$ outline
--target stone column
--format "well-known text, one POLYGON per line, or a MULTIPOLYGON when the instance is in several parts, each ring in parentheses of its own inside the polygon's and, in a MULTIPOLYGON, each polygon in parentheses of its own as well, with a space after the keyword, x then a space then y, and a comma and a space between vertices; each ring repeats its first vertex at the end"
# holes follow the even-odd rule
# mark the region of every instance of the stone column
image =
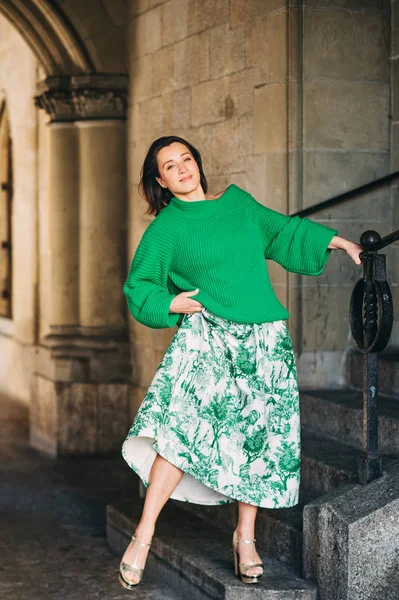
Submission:
POLYGON ((36 104, 50 115, 51 155, 49 163, 49 192, 52 262, 50 293, 51 297, 51 334, 42 339, 38 347, 34 381, 32 393, 30 435, 32 445, 54 456, 103 453, 119 451, 129 425, 128 396, 130 385, 130 366, 125 304, 122 290, 125 273, 126 216, 125 119, 127 81, 125 76, 84 75, 71 77, 52 77, 39 84, 36 104))
POLYGON ((50 192, 49 203, 49 240, 51 256, 51 283, 50 300, 51 312, 50 323, 52 332, 68 334, 77 333, 79 324, 79 246, 78 242, 79 224, 79 193, 78 144, 77 133, 73 123, 55 122, 50 122, 49 165, 49 188, 50 192))
POLYGON ((121 281, 125 275, 125 263, 122 242, 126 229, 126 188, 125 121, 105 120, 103 121, 83 121, 77 124, 79 133, 81 186, 80 209, 80 300, 81 332, 87 335, 99 335, 112 333, 125 326, 125 303, 121 293, 121 281))

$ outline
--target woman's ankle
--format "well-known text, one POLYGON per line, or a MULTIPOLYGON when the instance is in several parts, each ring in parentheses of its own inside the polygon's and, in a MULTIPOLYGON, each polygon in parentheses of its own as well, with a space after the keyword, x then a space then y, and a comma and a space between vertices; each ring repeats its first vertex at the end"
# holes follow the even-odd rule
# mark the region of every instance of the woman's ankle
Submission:
POLYGON ((151 543, 151 541, 155 531, 155 528, 152 526, 148 526, 143 524, 139 524, 136 529, 136 530, 134 534, 138 542, 145 543, 151 543))

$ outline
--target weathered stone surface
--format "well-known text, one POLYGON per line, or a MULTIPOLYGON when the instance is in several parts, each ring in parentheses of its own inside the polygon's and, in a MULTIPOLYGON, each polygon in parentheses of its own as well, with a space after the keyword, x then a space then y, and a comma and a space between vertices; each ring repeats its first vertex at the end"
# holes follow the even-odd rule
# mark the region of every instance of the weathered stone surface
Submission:
POLYGON ((282 151, 286 149, 287 145, 287 103, 286 84, 280 84, 267 85, 255 90, 254 109, 254 152, 257 153, 282 151))
POLYGON ((379 11, 349 12, 332 8, 328 11, 306 9, 304 17, 304 74, 306 78, 325 77, 327 73, 329 78, 349 79, 353 81, 357 79, 388 81, 390 72, 389 55, 389 30, 386 13, 379 11))
POLYGON ((239 145, 238 152, 239 156, 249 156, 253 154, 253 118, 252 114, 247 115, 239 119, 239 145))
MULTIPOLYGON (((303 160, 304 196, 303 201, 304 207, 312 205, 344 192, 348 191, 385 175, 390 171, 388 153, 345 151, 340 152, 309 150, 304 153, 303 160)), ((384 208, 388 206, 387 199, 389 187, 376 189, 371 192, 362 195, 340 205, 324 211, 316 216, 324 218, 339 218, 380 219, 386 215, 384 208)))
POLYGON ((171 91, 174 86, 173 77, 173 46, 167 46, 169 47, 163 48, 152 54, 152 88, 153 95, 163 94, 169 91, 171 91))
POLYGON ((206 174, 217 175, 223 175, 226 173, 236 173, 242 171, 241 161, 238 156, 238 119, 231 119, 231 120, 204 126, 200 129, 201 143, 198 147, 202 153, 204 161, 204 166, 206 174))
POLYGON ((389 103, 389 85, 379 82, 355 82, 319 80, 304 83, 304 148, 331 148, 352 149, 387 150, 389 143, 389 127, 387 118, 389 103), (367 121, 367 127, 363 126, 367 121))
POLYGON ((129 396, 128 400, 129 404, 129 423, 125 430, 125 434, 127 434, 130 425, 133 421, 147 391, 147 388, 140 387, 133 385, 129 389, 129 396))
MULTIPOLYGON (((298 381, 300 388, 314 387, 319 388, 333 388, 344 383, 342 363, 344 351, 340 350, 336 351, 323 351, 315 350, 313 351, 302 351, 297 358, 297 367, 298 381)), ((290 322, 293 320, 291 317, 290 322)))
POLYGON ((130 106, 136 103, 141 102, 149 98, 154 94, 153 87, 153 78, 152 71, 153 67, 152 60, 152 55, 144 55, 132 60, 130 64, 129 91, 128 101, 130 106))
POLYGON ((172 117, 171 126, 173 129, 178 128, 187 128, 190 126, 191 112, 191 103, 192 91, 189 87, 184 89, 173 91, 172 102, 172 117))
POLYGON ((210 32, 210 53, 211 57, 210 68, 210 76, 213 78, 219 77, 242 70, 245 66, 245 26, 230 29, 229 25, 222 25, 214 28, 210 32))
MULTIPOLYGON (((362 392, 348 388, 340 389, 309 390, 304 387, 301 391, 301 421, 303 426, 324 435, 332 437, 359 449, 363 449, 363 407, 362 392)), ((381 454, 395 456, 399 455, 399 411, 397 398, 387 397, 381 395, 379 399, 379 445, 381 454)), ((358 363, 353 368, 361 369, 358 363)))
POLYGON ((355 449, 350 446, 334 440, 330 440, 320 435, 302 428, 301 437, 301 497, 303 502, 308 502, 329 492, 350 481, 357 481, 358 472, 357 461, 362 455, 361 451, 355 449))
POLYGON ((399 524, 397 517, 399 506, 399 462, 394 460, 386 469, 383 477, 366 486, 349 485, 307 505, 304 510, 304 567, 306 577, 317 581, 320 600, 373 600, 380 598, 395 600, 399 584, 398 572, 399 560, 398 548, 399 524))
POLYGON ((97 408, 97 420, 96 443, 99 452, 104 453, 112 452, 120 448, 126 434, 127 428, 130 423, 130 417, 128 401, 128 397, 129 385, 118 383, 106 383, 98 385, 97 408))
POLYGON ((245 22, 252 21, 253 17, 253 8, 251 0, 230 0, 230 23, 231 27, 235 27, 240 25, 245 22))
POLYGON ((352 291, 352 286, 326 287, 311 287, 305 286, 302 291, 304 312, 303 329, 303 348, 306 350, 336 350, 346 348, 349 334, 349 308, 350 298, 352 291))
POLYGON ((184 40, 173 45, 174 53, 174 69, 173 80, 175 88, 184 88, 188 86, 197 84, 201 81, 207 80, 209 76, 209 40, 208 33, 205 32, 201 34, 192 36, 184 40))
POLYGON ((158 7, 139 15, 131 20, 128 25, 128 37, 130 41, 129 46, 129 60, 142 55, 152 53, 158 50, 162 46, 161 27, 161 7, 158 7))
POLYGON ((266 17, 260 17, 246 23, 245 42, 245 64, 247 68, 252 67, 254 74, 254 84, 258 85, 267 82, 267 49, 266 26, 266 17))
POLYGON ((228 87, 228 79, 226 77, 213 81, 208 81, 192 87, 192 108, 191 112, 192 116, 192 126, 195 127, 207 123, 214 123, 225 120, 227 111, 232 101, 229 104, 228 87))
POLYGON ((163 4, 161 8, 162 41, 163 45, 173 44, 187 37, 188 31, 188 16, 189 2, 186 0, 171 0, 163 4))
POLYGON ((213 28, 224 23, 227 23, 229 18, 229 4, 224 0, 191 0, 188 4, 188 33, 189 35, 213 28))
POLYGON ((148 387, 155 373, 155 371, 158 365, 157 358, 155 355, 155 350, 151 347, 141 345, 139 346, 133 346, 132 351, 132 360, 134 367, 132 380, 134 384, 143 387, 148 387))
POLYGON ((288 76, 287 69, 288 38, 287 33, 287 11, 280 11, 267 17, 266 24, 266 29, 264 33, 266 40, 267 72, 267 83, 284 82, 288 76))

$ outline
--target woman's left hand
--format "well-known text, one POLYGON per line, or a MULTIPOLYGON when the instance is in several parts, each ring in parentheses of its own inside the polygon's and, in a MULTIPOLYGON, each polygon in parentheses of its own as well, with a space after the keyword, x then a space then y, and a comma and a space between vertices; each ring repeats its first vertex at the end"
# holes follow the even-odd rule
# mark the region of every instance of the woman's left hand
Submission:
POLYGON ((342 249, 346 251, 346 252, 355 263, 357 265, 363 264, 360 258, 359 254, 365 250, 361 245, 351 241, 345 239, 338 236, 334 236, 329 244, 328 248, 333 249, 342 249))

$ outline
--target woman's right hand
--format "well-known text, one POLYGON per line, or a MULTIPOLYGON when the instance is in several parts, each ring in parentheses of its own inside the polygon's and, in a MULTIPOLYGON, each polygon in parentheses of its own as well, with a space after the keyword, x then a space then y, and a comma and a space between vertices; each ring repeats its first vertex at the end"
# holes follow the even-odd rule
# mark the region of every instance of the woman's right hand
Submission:
POLYGON ((192 291, 186 292, 182 292, 174 297, 171 303, 169 310, 170 313, 194 313, 202 311, 202 304, 196 300, 192 300, 191 297, 199 292, 198 288, 192 291))

